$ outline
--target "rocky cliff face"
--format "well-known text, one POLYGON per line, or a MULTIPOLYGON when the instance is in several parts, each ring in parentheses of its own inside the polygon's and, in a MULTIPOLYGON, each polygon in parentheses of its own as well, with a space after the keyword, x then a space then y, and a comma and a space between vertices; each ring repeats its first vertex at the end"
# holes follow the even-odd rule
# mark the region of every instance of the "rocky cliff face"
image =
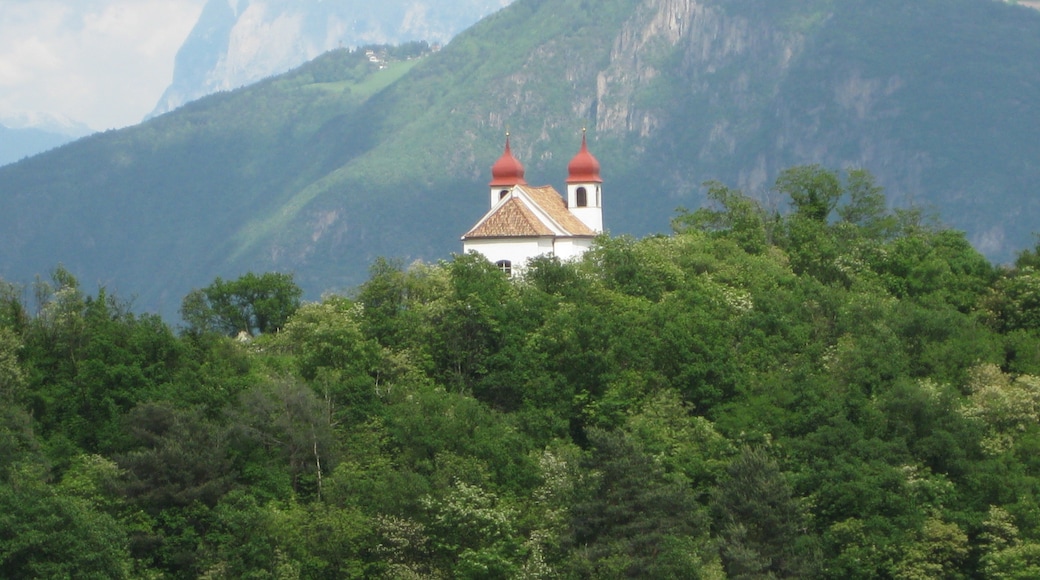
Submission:
POLYGON ((331 49, 376 44, 398 44, 410 41, 424 40, 433 43, 445 43, 455 34, 488 14, 508 4, 512 0, 351 0, 339 2, 324 2, 320 0, 209 0, 192 32, 177 55, 173 82, 161 98, 151 116, 167 112, 187 102, 215 92, 233 89, 291 69, 331 49))
MULTIPOLYGON (((677 157, 709 165, 733 154, 738 145, 760 129, 762 110, 771 100, 795 55, 801 52, 806 36, 800 31, 778 27, 773 19, 754 20, 742 15, 729 15, 720 3, 691 0, 650 0, 643 2, 615 40, 608 67, 599 74, 597 85, 597 129, 611 134, 636 134, 647 141, 672 143, 674 130, 688 129, 689 120, 709 119, 708 124, 696 126, 695 144, 684 138, 672 148, 688 148, 677 157)), ((684 192, 697 185, 690 181, 689 164, 670 164, 673 188, 684 192)), ((766 177, 761 168, 747 167, 739 179, 742 185, 759 186, 766 177)))
MULTIPOLYGON (((660 128, 662 119, 653 109, 664 109, 668 103, 639 98, 641 94, 652 91, 662 79, 681 75, 693 91, 705 91, 711 88, 705 80, 705 76, 729 65, 734 58, 747 54, 753 45, 771 45, 772 30, 754 30, 745 18, 729 18, 717 7, 693 0, 652 0, 641 5, 634 16, 626 23, 616 40, 607 69, 600 73, 597 86, 600 115, 598 129, 614 132, 635 132, 646 138, 660 128)), ((739 77, 746 78, 749 71, 744 71, 739 77)), ((667 92, 667 86, 659 89, 667 92)))

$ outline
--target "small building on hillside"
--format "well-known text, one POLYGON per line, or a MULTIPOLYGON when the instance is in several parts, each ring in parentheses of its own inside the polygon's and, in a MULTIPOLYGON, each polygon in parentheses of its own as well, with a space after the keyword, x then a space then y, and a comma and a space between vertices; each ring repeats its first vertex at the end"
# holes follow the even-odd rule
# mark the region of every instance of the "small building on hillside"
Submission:
POLYGON ((565 198, 550 185, 534 187, 526 183, 524 166, 512 155, 508 133, 503 154, 492 166, 492 178, 490 182, 490 209, 462 238, 464 252, 476 251, 511 275, 522 270, 528 259, 542 255, 556 256, 565 260, 579 257, 591 247, 594 237, 603 231, 602 204, 602 182, 599 162, 588 150, 584 131, 580 149, 568 166, 567 193, 565 198))

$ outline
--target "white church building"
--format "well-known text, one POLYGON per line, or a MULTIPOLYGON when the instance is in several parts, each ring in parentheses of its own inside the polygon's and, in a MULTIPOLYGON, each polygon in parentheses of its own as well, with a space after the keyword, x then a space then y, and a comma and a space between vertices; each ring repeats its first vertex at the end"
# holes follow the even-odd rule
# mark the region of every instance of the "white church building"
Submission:
POLYGON ((578 257, 591 247, 594 237, 603 231, 602 204, 602 182, 599 163, 588 150, 584 131, 580 149, 568 166, 567 193, 565 198, 551 186, 529 186, 524 178, 524 166, 512 155, 508 133, 502 156, 493 164, 490 186, 490 209, 462 238, 464 252, 476 251, 508 273, 513 274, 522 270, 528 259, 542 255, 556 256, 564 260, 578 257))

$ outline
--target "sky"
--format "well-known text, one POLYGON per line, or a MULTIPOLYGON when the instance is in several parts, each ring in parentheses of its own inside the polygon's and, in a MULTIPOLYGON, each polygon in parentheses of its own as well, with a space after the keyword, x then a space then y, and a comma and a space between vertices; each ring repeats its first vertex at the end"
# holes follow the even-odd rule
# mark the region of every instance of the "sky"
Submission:
POLYGON ((61 115, 85 124, 96 131, 138 124, 155 106, 163 92, 172 80, 175 55, 199 17, 206 0, 0 0, 0 118, 41 112, 61 115))

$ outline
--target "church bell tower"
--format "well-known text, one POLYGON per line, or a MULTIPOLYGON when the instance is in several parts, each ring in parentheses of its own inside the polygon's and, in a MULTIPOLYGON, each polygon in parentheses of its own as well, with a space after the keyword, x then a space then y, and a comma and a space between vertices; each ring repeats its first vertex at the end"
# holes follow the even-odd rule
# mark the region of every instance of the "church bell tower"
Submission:
POLYGON ((585 130, 583 129, 581 146, 579 151, 568 165, 567 192, 567 206, 571 213, 580 220, 590 229, 597 233, 603 232, 602 199, 602 185, 603 181, 600 175, 600 165, 597 159, 588 151, 585 130))
POLYGON ((507 132, 504 152, 498 160, 491 166, 492 178, 489 184, 490 188, 490 207, 494 207, 514 186, 527 184, 524 178, 525 170, 522 164, 513 156, 510 146, 510 136, 507 132))

